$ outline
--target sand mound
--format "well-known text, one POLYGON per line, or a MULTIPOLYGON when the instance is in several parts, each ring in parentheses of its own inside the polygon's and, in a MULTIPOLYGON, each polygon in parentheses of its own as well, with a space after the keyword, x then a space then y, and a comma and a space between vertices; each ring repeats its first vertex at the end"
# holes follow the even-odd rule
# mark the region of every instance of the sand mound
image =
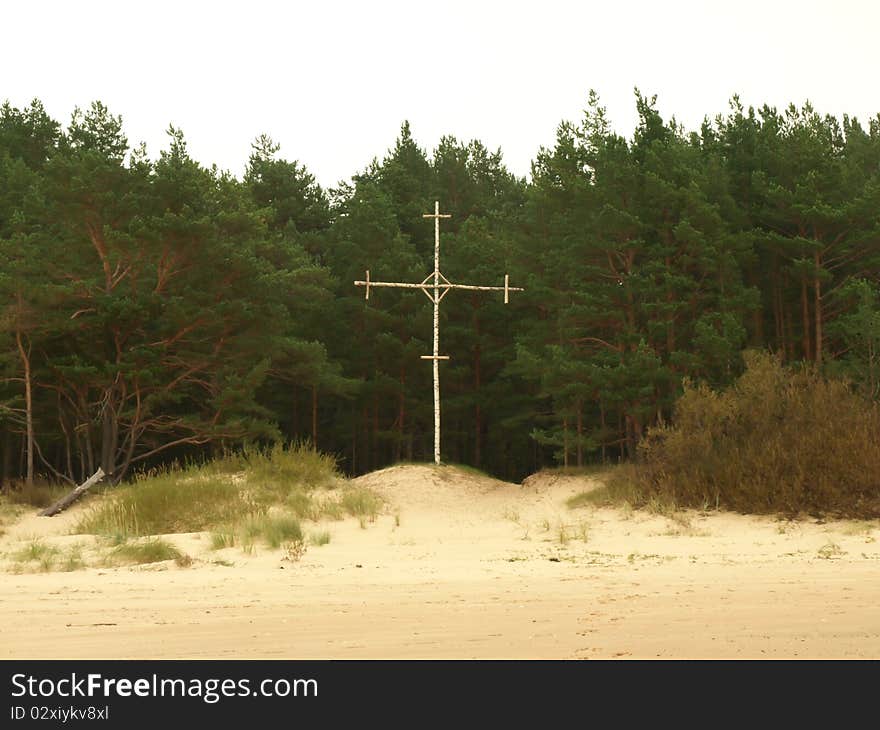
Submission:
POLYGON ((496 508, 499 503, 515 497, 521 489, 519 485, 501 481, 479 473, 452 466, 414 465, 398 465, 366 474, 351 481, 353 485, 370 489, 384 498, 392 509, 403 509, 421 511, 443 512, 449 510, 496 508))
POLYGON ((522 527, 529 525, 562 525, 572 520, 565 502, 573 496, 600 486, 601 482, 592 476, 560 474, 556 472, 541 472, 526 479, 522 485, 503 481, 469 469, 448 465, 399 465, 366 474, 351 481, 354 486, 367 488, 380 495, 386 502, 385 512, 389 514, 403 513, 410 522, 414 520, 430 530, 446 530, 448 535, 458 534, 471 542, 483 539, 483 530, 493 530, 504 524, 509 532, 512 522, 522 527))

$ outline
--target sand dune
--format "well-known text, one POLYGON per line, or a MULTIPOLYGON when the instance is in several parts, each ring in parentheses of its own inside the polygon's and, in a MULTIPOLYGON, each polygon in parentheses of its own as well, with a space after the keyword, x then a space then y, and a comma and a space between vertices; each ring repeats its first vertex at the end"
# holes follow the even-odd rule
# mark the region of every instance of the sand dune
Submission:
MULTIPOLYGON (((195 559, 188 569, 165 563, 129 568, 91 568, 70 572, 4 574, 0 591, 0 656, 20 658, 207 657, 349 658, 880 657, 880 523, 786 521, 724 513, 688 513, 671 518, 626 510, 566 507, 567 498, 599 485, 595 478, 540 474, 517 486, 450 467, 396 466, 354 480, 380 493, 387 503, 382 515, 363 529, 355 518, 308 528, 330 531, 330 544, 310 547, 300 561, 286 560, 283 552, 260 549, 250 556, 235 548, 212 552, 207 534, 174 535, 171 539, 195 559)), ((63 546, 94 539, 68 534, 82 506, 53 519, 26 515, 0 538, 0 553, 9 556, 36 536, 63 546)))

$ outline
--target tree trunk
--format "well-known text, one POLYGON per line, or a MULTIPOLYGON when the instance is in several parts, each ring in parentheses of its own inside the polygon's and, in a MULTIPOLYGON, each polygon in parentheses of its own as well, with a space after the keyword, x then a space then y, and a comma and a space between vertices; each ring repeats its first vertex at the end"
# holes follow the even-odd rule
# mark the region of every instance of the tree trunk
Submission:
POLYGON ((74 429, 74 439, 79 465, 79 478, 75 481, 85 481, 85 456, 80 436, 75 427, 74 429))
MULTIPOLYGON (((481 466, 481 446, 482 418, 480 400, 481 376, 481 349, 478 341, 475 347, 474 358, 474 377, 475 397, 476 401, 475 406, 475 431, 474 454, 474 464, 477 468, 481 466)), ((477 337, 479 337, 479 321, 476 319, 477 329, 477 337)))
POLYGON ((785 338, 786 356, 787 360, 791 361, 795 359, 794 352, 795 348, 792 324, 792 316, 788 309, 783 305, 783 326, 785 333, 785 338))
POLYGON ((582 408, 582 404, 579 399, 577 402, 577 465, 579 468, 583 466, 583 431, 582 408))
POLYGON ((357 445, 358 423, 358 418, 357 407, 353 403, 351 421, 352 425, 351 450, 352 455, 351 460, 351 471, 353 475, 357 475, 357 445))
POLYGON ((761 301, 758 307, 754 309, 752 314, 754 335, 752 344, 756 346, 763 346, 764 342, 764 315, 765 313, 763 293, 765 288, 761 286, 757 276, 752 272, 750 277, 750 283, 757 291, 761 292, 761 301))
MULTIPOLYGON (((674 292, 669 288, 666 294, 666 300, 669 310, 667 313, 666 343, 667 355, 671 355, 675 349, 675 317, 673 313, 674 292)), ((665 258, 666 271, 672 271, 672 265, 670 257, 665 258)), ((671 236, 667 228, 664 234, 664 238, 666 239, 667 245, 671 245, 671 236)))
POLYGON ((66 463, 67 475, 72 482, 76 484, 76 477, 73 466, 73 460, 70 435, 62 411, 60 398, 59 394, 58 403, 59 424, 64 435, 64 452, 66 459, 66 463))
POLYGON ((318 445, 317 438, 317 425, 318 421, 317 417, 318 411, 318 392, 317 385, 313 383, 312 390, 312 412, 311 417, 312 423, 311 427, 312 435, 312 445, 316 450, 318 445))
POLYGON ((372 468, 373 449, 371 448, 370 429, 369 406, 365 402, 363 409, 361 418, 363 426, 363 456, 362 460, 364 473, 369 472, 372 468))
POLYGON ((116 474, 116 455, 118 443, 118 424, 116 419, 116 415, 108 399, 104 407, 102 430, 101 459, 101 468, 111 483, 117 483, 116 474))
POLYGON ((16 329, 16 342, 24 370, 26 415, 26 457, 27 461, 26 484, 29 486, 33 485, 34 469, 34 435, 33 416, 31 370, 29 352, 25 350, 22 340, 21 332, 16 329))
POLYGON ((812 349, 810 337, 810 331, 811 329, 810 322, 806 275, 801 280, 801 296, 802 310, 803 332, 803 347, 805 360, 810 360, 812 356, 812 349))
POLYGON ((64 510, 85 493, 90 488, 102 480, 105 475, 100 467, 97 472, 90 477, 87 481, 59 500, 39 513, 42 516, 52 516, 64 510))
POLYGON ((377 465, 381 463, 381 462, 378 456, 379 434, 379 410, 380 406, 378 392, 374 397, 373 419, 372 430, 372 435, 373 463, 377 465))
POLYGON ((96 471, 94 455, 94 450, 91 437, 91 430, 87 423, 84 430, 85 436, 84 438, 86 446, 86 452, 88 468, 89 473, 93 473, 96 471))
POLYGON ((818 273, 821 266, 821 261, 820 254, 817 250, 814 255, 814 262, 816 270, 814 281, 814 304, 815 326, 815 361, 820 367, 822 363, 823 335, 823 320, 822 307, 821 282, 818 273))
POLYGON ((13 449, 11 435, 8 429, 4 429, 2 441, 2 468, 0 468, 0 482, 4 487, 4 491, 8 491, 9 487, 10 473, 12 450, 13 449))
POLYGON ((563 417, 563 466, 567 468, 568 466, 568 424, 567 417, 563 417))
POLYGON ((877 355, 875 352, 873 337, 869 337, 867 346, 868 348, 868 364, 869 386, 869 394, 871 399, 875 399, 878 393, 877 362, 877 355))
POLYGON ((403 445, 405 437, 405 393, 406 373, 405 369, 401 368, 399 377, 400 387, 398 405, 398 436, 395 448, 395 460, 399 462, 402 458, 403 445))
POLYGON ((625 440, 624 440, 626 451, 626 458, 632 459, 634 456, 635 448, 634 450, 631 419, 629 415, 624 415, 625 435, 625 440))
POLYGON ((637 447, 642 435, 642 425, 637 417, 630 415, 626 415, 626 439, 627 453, 629 458, 634 460, 637 455, 637 447))
MULTIPOLYGON (((132 428, 130 432, 130 436, 128 444, 122 457, 122 463, 117 465, 117 472, 114 476, 115 478, 113 483, 119 483, 127 473, 133 460, 135 448, 137 444, 138 436, 136 429, 132 428)), ((224 441, 222 454, 226 452, 224 441)), ((210 446, 212 448, 216 445, 212 443, 210 446)))
POLYGON ((774 281, 773 294, 773 310, 776 341, 776 349, 785 353, 785 339, 783 323, 781 300, 781 296, 778 285, 774 281))

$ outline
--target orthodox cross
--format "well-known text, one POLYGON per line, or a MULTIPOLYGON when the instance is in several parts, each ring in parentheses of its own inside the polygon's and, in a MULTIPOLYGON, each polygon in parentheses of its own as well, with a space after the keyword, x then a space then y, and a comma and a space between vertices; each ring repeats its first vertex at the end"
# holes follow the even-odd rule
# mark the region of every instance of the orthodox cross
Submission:
POLYGON ((440 405, 439 360, 449 360, 449 355, 439 355, 439 306, 441 301, 451 289, 460 289, 476 291, 504 291, 504 303, 508 304, 510 291, 523 291, 522 288, 509 286, 509 275, 505 274, 503 286, 482 286, 451 283, 440 271, 439 261, 440 253, 440 218, 451 218, 451 214, 439 214, 439 202, 435 201, 435 209, 433 214, 424 214, 423 218, 434 218, 435 230, 434 271, 417 284, 409 283, 371 281, 369 269, 364 280, 354 282, 355 286, 365 286, 365 299, 369 300, 371 287, 379 287, 421 289, 433 304, 433 355, 422 355, 420 359, 433 361, 434 427, 434 456, 435 464, 440 465, 440 405))

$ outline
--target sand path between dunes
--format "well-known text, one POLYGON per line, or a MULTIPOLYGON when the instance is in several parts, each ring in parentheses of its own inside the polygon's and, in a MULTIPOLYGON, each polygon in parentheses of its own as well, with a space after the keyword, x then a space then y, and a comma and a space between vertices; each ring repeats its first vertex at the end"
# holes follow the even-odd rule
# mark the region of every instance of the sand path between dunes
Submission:
MULTIPOLYGON (((536 475, 520 487, 445 467, 397 466, 355 480, 382 493, 389 502, 385 513, 362 529, 355 519, 323 524, 333 539, 294 563, 264 548, 249 556, 234 548, 211 552, 207 535, 182 535, 171 538, 196 560, 188 569, 169 563, 134 568, 90 569, 71 572, 4 574, 0 586, 0 657, 7 658, 573 658, 880 657, 880 523, 799 521, 795 523, 723 513, 689 513, 685 520, 620 510, 565 507, 566 498, 597 485, 591 478, 536 475)), ((0 538, 0 553, 9 554, 37 536, 58 545, 92 538, 67 535, 79 508, 57 518, 25 517, 0 538)))

